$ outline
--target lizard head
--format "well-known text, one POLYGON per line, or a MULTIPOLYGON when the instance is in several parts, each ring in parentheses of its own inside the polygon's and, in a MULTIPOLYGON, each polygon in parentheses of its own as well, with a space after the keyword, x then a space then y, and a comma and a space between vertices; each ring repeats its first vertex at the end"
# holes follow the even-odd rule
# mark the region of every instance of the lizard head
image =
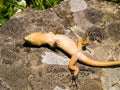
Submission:
POLYGON ((42 41, 43 35, 41 33, 37 32, 35 33, 33 33, 29 35, 24 37, 23 39, 24 39, 26 43, 33 45, 40 46, 43 42, 42 43, 43 39, 42 41))

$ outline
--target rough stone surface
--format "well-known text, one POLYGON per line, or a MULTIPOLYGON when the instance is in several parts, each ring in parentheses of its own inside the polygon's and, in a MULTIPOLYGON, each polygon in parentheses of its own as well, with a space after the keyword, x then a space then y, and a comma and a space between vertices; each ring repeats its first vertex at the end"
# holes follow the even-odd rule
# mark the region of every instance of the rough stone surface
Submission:
POLYGON ((78 88, 77 89, 74 82, 72 85, 71 75, 67 65, 61 65, 61 58, 65 58, 70 59, 70 56, 60 49, 58 48, 51 48, 48 46, 35 47, 24 44, 23 37, 33 32, 48 32, 50 31, 68 36, 76 42, 88 35, 90 36, 90 43, 87 47, 83 47, 83 53, 91 58, 96 60, 105 61, 120 60, 120 10, 117 5, 113 5, 109 3, 103 2, 100 0, 66 0, 58 5, 52 8, 45 10, 36 10, 29 7, 25 10, 15 15, 4 25, 0 29, 0 86, 0 90, 53 90, 57 88, 68 90, 120 90, 120 67, 115 67, 101 68, 86 66, 79 62, 75 65, 80 68, 80 73, 78 76, 77 84, 78 88), (74 3, 79 3, 77 2, 81 2, 79 6, 75 9, 74 3), (43 63, 42 60, 47 56, 47 63, 43 63), (57 60, 57 63, 51 61, 57 60), (50 63, 48 61, 49 59, 51 60, 50 63), (51 56, 50 59, 49 55, 51 56))
POLYGON ((63 89, 57 86, 52 90, 69 90, 67 89, 63 89))
POLYGON ((101 78, 101 79, 103 83, 104 90, 119 90, 120 88, 120 78, 119 80, 120 76, 120 68, 112 68, 114 69, 109 69, 105 70, 107 69, 102 69, 103 71, 104 72, 102 77, 101 78), (114 77, 114 78, 113 79, 113 77, 114 77))
POLYGON ((61 57, 63 56, 59 56, 53 53, 49 52, 45 52, 45 55, 42 56, 43 59, 42 60, 41 59, 42 63, 51 64, 64 65, 68 65, 69 64, 69 60, 71 59, 66 58, 61 57))
POLYGON ((87 7, 87 5, 85 1, 83 0, 69 0, 71 9, 71 12, 77 12, 85 10, 87 7))
POLYGON ((0 78, 0 90, 12 90, 10 86, 4 81, 3 82, 2 78, 0 78))

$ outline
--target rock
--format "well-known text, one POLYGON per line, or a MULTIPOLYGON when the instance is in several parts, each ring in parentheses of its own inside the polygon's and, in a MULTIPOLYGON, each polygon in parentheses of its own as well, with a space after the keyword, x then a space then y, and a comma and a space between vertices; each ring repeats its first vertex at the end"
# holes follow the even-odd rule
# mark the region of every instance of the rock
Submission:
POLYGON ((71 11, 72 12, 77 12, 85 10, 87 7, 87 5, 85 1, 83 0, 70 0, 69 3, 70 3, 71 11))
POLYGON ((109 68, 105 68, 107 69, 102 69, 103 73, 103 77, 102 75, 101 80, 102 81, 104 90, 119 90, 120 88, 120 78, 119 80, 120 76, 120 68, 116 68, 115 70, 115 68, 111 69, 109 68))
POLYGON ((75 23, 79 26, 84 30, 86 31, 88 28, 92 26, 92 22, 91 24, 86 18, 84 12, 80 12, 82 11, 75 13, 73 13, 75 23))
MULTIPOLYGON (((57 5, 52 8, 45 10, 36 10, 29 7, 25 10, 15 15, 4 25, 0 29, 0 79, 1 83, 0 89, 24 90, 49 90, 67 88, 70 90, 74 90, 77 88, 73 86, 70 87, 71 81, 71 76, 67 65, 69 61, 68 57, 65 57, 66 53, 58 48, 52 48, 46 45, 40 47, 36 47, 28 45, 24 43, 23 37, 31 33, 36 32, 49 32, 51 31, 56 33, 65 35, 74 40, 76 43, 87 35, 91 36, 90 37, 90 45, 83 47, 83 53, 96 60, 106 61, 115 60, 120 60, 120 47, 119 30, 120 20, 119 15, 120 17, 119 10, 112 13, 116 8, 109 4, 100 0, 64 0, 61 4, 57 5)), ((93 67, 87 66, 78 62, 76 66, 80 68, 80 74, 77 76, 81 83, 77 83, 78 87, 78 90, 120 90, 119 84, 120 76, 119 67, 104 68, 104 69, 93 67)))
POLYGON ((67 89, 63 89, 57 86, 52 90, 69 90, 67 89))
POLYGON ((12 90, 12 89, 4 80, 3 81, 1 77, 0 79, 0 89, 3 90, 12 90))
POLYGON ((45 55, 42 56, 43 60, 42 58, 42 63, 48 64, 52 64, 63 65, 68 65, 70 60, 70 59, 62 57, 63 56, 59 56, 55 54, 52 52, 45 52, 45 55))

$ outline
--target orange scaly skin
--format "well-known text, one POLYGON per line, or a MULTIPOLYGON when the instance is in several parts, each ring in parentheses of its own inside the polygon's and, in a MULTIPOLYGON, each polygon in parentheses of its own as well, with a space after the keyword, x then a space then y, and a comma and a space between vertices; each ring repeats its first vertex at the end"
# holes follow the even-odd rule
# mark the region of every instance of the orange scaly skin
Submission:
POLYGON ((110 66, 120 65, 120 61, 114 61, 106 62, 102 62, 91 59, 83 54, 84 53, 80 52, 82 49, 82 45, 85 45, 89 43, 89 37, 88 37, 84 40, 78 42, 78 45, 76 45, 74 41, 71 39, 63 35, 57 34, 51 33, 53 32, 45 33, 35 32, 37 33, 33 33, 25 37, 24 38, 25 42, 38 46, 45 44, 47 44, 51 46, 51 47, 55 47, 53 46, 55 45, 60 48, 64 50, 66 52, 71 55, 71 59, 68 66, 70 69, 74 71, 74 75, 72 76, 76 77, 77 76, 79 71, 78 67, 75 66, 75 64, 77 61, 78 59, 81 62, 91 66, 97 66, 101 67, 110 66))

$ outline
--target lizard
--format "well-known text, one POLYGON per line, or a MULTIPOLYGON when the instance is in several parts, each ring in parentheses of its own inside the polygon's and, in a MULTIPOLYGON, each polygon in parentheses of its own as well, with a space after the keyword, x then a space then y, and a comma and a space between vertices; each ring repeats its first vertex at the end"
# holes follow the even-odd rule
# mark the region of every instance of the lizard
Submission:
POLYGON ((77 61, 78 60, 83 63, 90 66, 101 67, 116 66, 116 65, 118 66, 120 65, 120 61, 112 61, 106 62, 102 61, 94 60, 88 57, 81 52, 82 48, 83 45, 87 45, 89 42, 89 36, 85 37, 87 38, 83 40, 80 40, 77 44, 70 38, 64 35, 60 34, 54 34, 53 32, 45 33, 44 33, 37 32, 30 34, 26 36, 23 38, 25 42, 26 43, 31 44, 36 46, 40 46, 44 44, 48 44, 51 48, 52 47, 56 46, 60 48, 66 52, 70 55, 71 55, 71 58, 69 62, 68 68, 73 71, 73 73, 72 78, 75 79, 76 79, 76 76, 77 78, 79 72, 79 68, 75 66, 75 65, 77 61))

